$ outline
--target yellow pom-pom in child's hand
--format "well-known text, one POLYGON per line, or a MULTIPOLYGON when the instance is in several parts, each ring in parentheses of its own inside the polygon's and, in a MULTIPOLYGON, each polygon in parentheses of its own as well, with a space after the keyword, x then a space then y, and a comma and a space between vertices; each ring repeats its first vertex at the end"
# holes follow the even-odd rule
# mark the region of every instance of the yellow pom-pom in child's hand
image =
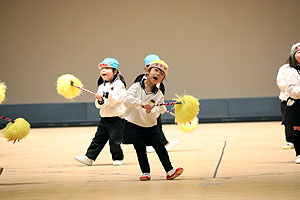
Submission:
POLYGON ((8 123, 4 129, 2 129, 3 134, 4 135, 2 136, 9 140, 7 141, 14 141, 14 144, 18 139, 18 141, 22 139, 28 135, 30 129, 30 125, 25 119, 21 118, 18 118, 12 122, 8 123))
POLYGON ((179 124, 183 124, 189 122, 191 122, 197 115, 199 111, 199 100, 194 97, 190 95, 185 95, 182 97, 175 95, 178 97, 175 99, 178 104, 175 104, 175 122, 179 124))
POLYGON ((0 82, 0 103, 2 103, 3 102, 5 98, 6 86, 4 82, 0 82))
POLYGON ((78 86, 81 87, 83 87, 83 85, 79 79, 74 76, 70 74, 66 74, 61 76, 57 79, 57 90, 58 94, 62 95, 63 96, 68 99, 70 99, 74 98, 79 95, 80 95, 81 91, 81 90, 71 85, 73 83, 78 86))

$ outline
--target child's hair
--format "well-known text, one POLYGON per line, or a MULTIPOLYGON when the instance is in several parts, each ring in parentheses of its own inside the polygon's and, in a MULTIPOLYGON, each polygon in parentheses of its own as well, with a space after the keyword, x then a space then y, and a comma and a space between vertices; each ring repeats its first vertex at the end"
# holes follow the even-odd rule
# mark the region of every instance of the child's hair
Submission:
POLYGON ((300 68, 300 63, 298 63, 295 57, 296 52, 300 51, 299 50, 300 44, 300 42, 298 43, 297 43, 293 45, 292 46, 289 59, 288 58, 288 62, 290 66, 290 67, 295 68, 298 72, 299 74, 300 68))
POLYGON ((290 67, 297 69, 295 70, 300 70, 300 65, 295 58, 295 55, 291 56, 293 55, 291 55, 288 60, 290 67))
MULTIPOLYGON (((114 76, 111 82, 115 81, 117 79, 121 80, 126 88, 126 84, 125 79, 119 72, 118 70, 117 72, 114 76)), ((98 86, 104 83, 104 82, 101 76, 99 76, 97 83, 98 86)), ((112 69, 114 73, 115 71, 117 70, 113 68, 112 69)))
POLYGON ((134 83, 139 82, 142 80, 145 75, 146 74, 141 74, 139 75, 135 78, 134 83))
MULTIPOLYGON (((139 75, 135 78, 134 83, 138 82, 142 82, 143 78, 145 75, 146 74, 141 74, 139 75)), ((165 87, 163 83, 164 82, 161 82, 159 88, 163 94, 164 96, 165 92, 165 87)))

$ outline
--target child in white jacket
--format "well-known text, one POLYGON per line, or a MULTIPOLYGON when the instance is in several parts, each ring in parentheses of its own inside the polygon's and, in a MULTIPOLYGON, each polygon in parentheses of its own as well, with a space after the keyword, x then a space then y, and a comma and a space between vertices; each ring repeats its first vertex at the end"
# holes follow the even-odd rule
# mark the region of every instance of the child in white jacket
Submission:
POLYGON ((96 107, 100 109, 100 120, 97 131, 89 147, 88 148, 85 156, 75 156, 74 159, 83 164, 90 166, 96 159, 107 142, 108 140, 110 147, 110 151, 112 155, 113 165, 121 165, 124 163, 122 161, 124 157, 123 152, 121 148, 121 143, 123 138, 124 122, 123 115, 125 110, 125 106, 123 102, 124 96, 126 92, 124 79, 119 73, 118 69, 119 63, 116 59, 112 58, 105 58, 98 66, 100 70, 100 77, 98 83, 99 85, 98 90, 95 96, 96 98, 95 103, 96 107))
POLYGON ((285 110, 283 123, 286 125, 290 125, 293 126, 294 132, 294 146, 296 154, 295 162, 296 164, 300 164, 300 42, 298 43, 297 43, 292 46, 290 55, 289 60, 289 64, 291 68, 287 77, 287 85, 285 93, 288 97, 286 110, 285 110))
MULTIPOLYGON (((279 68, 277 76, 277 85, 280 90, 279 99, 281 100, 280 109, 283 117, 286 109, 287 103, 288 98, 290 98, 286 95, 287 79, 288 75, 291 69, 290 65, 288 64, 284 64, 279 68)), ((293 149, 294 147, 294 133, 293 126, 289 124, 286 124, 285 127, 285 133, 286 143, 283 147, 283 149, 287 150, 288 149, 293 149)))
POLYGON ((156 86, 163 81, 168 72, 168 66, 163 60, 157 60, 152 62, 147 70, 147 78, 133 84, 127 91, 124 98, 124 103, 127 107, 124 116, 127 122, 124 134, 124 144, 133 144, 135 149, 142 174, 140 178, 141 181, 147 181, 151 179, 150 172, 150 167, 146 151, 146 146, 153 146, 165 170, 167 179, 171 180, 177 177, 183 173, 183 168, 178 168, 174 169, 170 161, 168 153, 161 138, 161 134, 157 125, 157 120, 158 116, 166 111, 165 106, 155 106, 152 104, 159 104, 164 102, 163 92, 156 86))

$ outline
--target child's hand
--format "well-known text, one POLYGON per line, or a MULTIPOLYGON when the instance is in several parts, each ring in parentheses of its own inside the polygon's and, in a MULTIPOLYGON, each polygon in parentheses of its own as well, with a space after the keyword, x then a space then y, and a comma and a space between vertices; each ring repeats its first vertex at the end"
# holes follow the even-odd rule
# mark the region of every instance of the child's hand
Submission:
POLYGON ((149 114, 154 107, 153 105, 145 102, 141 102, 143 103, 141 104, 144 109, 145 109, 147 114, 149 114))
POLYGON ((100 101, 104 100, 103 99, 103 93, 96 93, 95 96, 96 99, 100 101))

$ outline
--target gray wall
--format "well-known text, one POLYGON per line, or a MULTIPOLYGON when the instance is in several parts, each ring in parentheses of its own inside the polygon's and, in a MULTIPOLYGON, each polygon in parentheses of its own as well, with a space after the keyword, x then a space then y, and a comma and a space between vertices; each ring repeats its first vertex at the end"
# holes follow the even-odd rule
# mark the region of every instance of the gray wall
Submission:
MULTIPOLYGON (((94 103, 57 103, 35 104, 19 104, 1 105, 1 115, 8 116, 12 119, 15 119, 19 117, 25 118, 30 123, 31 127, 48 127, 71 126, 91 126, 98 125, 100 117, 99 116, 99 110, 94 105, 94 103)), ((218 122, 240 122, 263 121, 277 121, 281 120, 281 114, 279 108, 280 100, 275 97, 264 97, 260 98, 245 98, 223 99, 200 99, 200 111, 198 115, 199 123, 218 122)), ((165 112, 162 116, 162 123, 167 124, 171 124, 175 123, 173 116, 165 112)), ((0 128, 4 128, 8 122, 0 120, 0 128)), ((170 112, 174 112, 173 106, 167 106, 167 108, 170 112)))
MULTIPOLYGON (((300 41, 299 35, 300 29, 297 10, 300 6, 300 0, 163 0, 6 0, 0 0, 0 79, 8 85, 6 104, 60 103, 69 102, 56 93, 55 84, 57 77, 66 73, 74 74, 82 81, 86 88, 95 91, 98 74, 97 64, 105 57, 115 57, 121 62, 120 70, 125 77, 129 86, 136 75, 143 72, 143 59, 147 54, 155 53, 161 56, 170 66, 170 74, 165 82, 167 89, 166 99, 172 99, 175 94, 191 94, 201 99, 269 97, 274 97, 278 95, 278 91, 275 80, 278 68, 287 59, 291 45, 300 41)), ((84 93, 73 102, 93 102, 93 96, 84 93)))

